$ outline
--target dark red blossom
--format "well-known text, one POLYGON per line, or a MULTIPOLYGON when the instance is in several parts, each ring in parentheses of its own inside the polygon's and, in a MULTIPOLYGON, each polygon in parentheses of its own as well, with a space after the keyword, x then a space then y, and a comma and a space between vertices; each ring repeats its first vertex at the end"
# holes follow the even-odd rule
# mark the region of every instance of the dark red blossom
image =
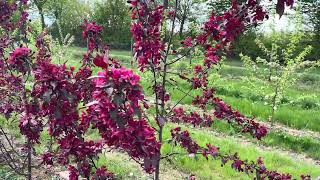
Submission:
POLYGON ((102 26, 96 24, 96 22, 90 22, 86 20, 85 21, 83 25, 82 26, 83 30, 82 37, 83 35, 83 39, 87 39, 89 37, 94 37, 99 34, 100 34, 103 28, 102 27, 102 26))
POLYGON ((197 76, 198 74, 203 72, 203 69, 201 65, 196 65, 194 68, 194 72, 197 76))
POLYGON ((20 27, 26 22, 27 18, 29 15, 27 12, 23 11, 20 16, 19 22, 18 23, 18 27, 20 27))
POLYGON ((18 59, 24 58, 28 57, 28 56, 31 51, 29 48, 23 47, 18 47, 20 48, 16 48, 12 53, 10 53, 9 61, 11 64, 15 64, 16 63, 15 60, 18 59))
POLYGON ((70 165, 68 168, 69 172, 69 180, 78 180, 79 176, 79 172, 78 171, 75 167, 70 165))
POLYGON ((108 171, 105 166, 101 166, 103 167, 97 168, 94 178, 95 179, 101 179, 105 180, 114 179, 113 174, 109 172, 108 171))
POLYGON ((20 48, 16 48, 13 52, 10 53, 9 62, 10 65, 14 67, 13 68, 20 72, 25 73, 30 70, 30 61, 29 56, 31 52, 32 51, 28 48, 24 47, 18 47, 20 48))
POLYGON ((181 133, 181 128, 179 127, 176 128, 171 130, 171 135, 175 141, 179 142, 181 146, 185 148, 188 152, 190 154, 195 154, 200 150, 200 146, 194 141, 191 138, 188 131, 182 131, 181 133))
POLYGON ((96 49, 98 52, 99 46, 100 44, 101 46, 101 33, 103 29, 102 26, 97 25, 96 22, 90 22, 86 20, 85 20, 82 26, 83 32, 82 31, 83 40, 84 38, 87 42, 87 53, 85 54, 83 59, 85 64, 88 63, 89 60, 92 55, 93 50, 96 49))
POLYGON ((169 18, 173 18, 175 15, 175 10, 172 10, 168 12, 168 14, 169 18))
POLYGON ((202 87, 202 83, 200 78, 198 78, 194 77, 193 79, 192 77, 192 87, 195 89, 201 88, 202 87))
POLYGON ((53 157, 54 155, 53 154, 49 152, 46 152, 42 154, 42 162, 46 165, 53 165, 53 157))
POLYGON ((171 121, 177 123, 188 123, 193 125, 196 126, 208 127, 212 125, 213 121, 212 117, 209 115, 205 113, 202 115, 201 115, 196 112, 187 113, 181 108, 174 108, 173 110, 173 114, 171 118, 171 121))
POLYGON ((194 40, 190 37, 188 37, 183 41, 180 43, 185 47, 191 47, 193 45, 192 41, 194 40))
POLYGON ((102 56, 98 54, 97 54, 95 58, 93 59, 93 63, 97 66, 103 68, 107 68, 108 65, 107 62, 108 59, 104 56, 102 56))
POLYGON ((12 30, 14 29, 14 25, 12 21, 12 17, 14 13, 17 9, 17 4, 15 2, 5 1, 0 1, 0 26, 5 29, 8 30, 12 30))
POLYGON ((242 127, 242 131, 245 132, 250 132, 255 138, 260 139, 265 136, 266 136, 267 132, 267 131, 266 127, 258 123, 257 123, 253 120, 244 116, 237 111, 235 111, 228 105, 220 99, 218 98, 214 98, 212 102, 215 107, 215 111, 214 114, 217 118, 221 119, 225 119, 229 121, 227 122, 232 122, 233 119, 236 123, 242 127))
MULTIPOLYGON (((218 147, 207 143, 206 147, 202 147, 195 142, 190 136, 189 131, 182 131, 180 127, 175 127, 177 128, 171 129, 172 143, 178 144, 186 150, 190 154, 200 154, 207 159, 210 157, 221 160, 223 167, 227 162, 231 162, 231 167, 235 170, 240 172, 244 172, 257 175, 262 179, 267 179, 291 180, 292 176, 289 174, 285 174, 272 170, 268 170, 265 166, 263 162, 262 158, 258 158, 257 162, 249 162, 246 160, 241 160, 237 153, 235 154, 224 154, 220 152, 218 147)), ((308 179, 309 176, 300 176, 308 179)))
POLYGON ((161 42, 160 32, 163 19, 163 6, 156 5, 156 2, 151 2, 147 5, 136 1, 131 1, 131 3, 134 7, 132 11, 132 20, 138 20, 138 22, 134 22, 131 27, 131 31, 134 41, 135 41, 133 46, 137 60, 138 59, 140 70, 142 71, 150 66, 150 63, 156 66, 159 65, 162 56, 161 52, 163 51, 165 47, 162 41, 161 42), (149 5, 154 6, 154 8, 149 8, 149 5))
POLYGON ((87 104, 88 109, 86 113, 82 118, 87 119, 92 123, 94 127, 98 129, 102 137, 108 146, 121 149, 127 152, 132 158, 143 161, 141 164, 147 172, 152 172, 155 167, 154 160, 158 157, 159 153, 160 143, 156 141, 155 130, 141 117, 142 113, 142 109, 140 107, 140 103, 144 101, 144 97, 141 91, 141 86, 138 84, 140 79, 132 70, 122 67, 120 68, 111 68, 104 72, 99 72, 94 81, 96 85, 96 89, 93 93, 93 101, 87 104))
POLYGON ((160 85, 156 85, 158 86, 154 86, 153 89, 153 90, 157 95, 161 101, 168 102, 166 101, 170 100, 170 94, 164 90, 164 88, 160 85))
POLYGON ((232 164, 232 166, 233 168, 238 170, 239 171, 243 171, 242 165, 244 164, 242 160, 236 159, 238 160, 235 160, 232 164))
POLYGON ((34 117, 30 114, 23 114, 20 120, 19 126, 21 134, 25 135, 31 142, 32 143, 39 143, 40 133, 42 130, 42 122, 34 117))

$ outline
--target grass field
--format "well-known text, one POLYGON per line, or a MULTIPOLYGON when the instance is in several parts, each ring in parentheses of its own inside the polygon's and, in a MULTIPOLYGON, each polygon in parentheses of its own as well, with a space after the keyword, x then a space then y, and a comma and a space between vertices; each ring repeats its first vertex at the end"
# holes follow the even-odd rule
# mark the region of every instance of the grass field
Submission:
MULTIPOLYGON (((233 153, 238 152, 241 158, 255 161, 259 157, 263 157, 268 168, 273 169, 292 174, 297 178, 303 173, 310 174, 314 177, 320 176, 320 167, 302 157, 306 156, 315 160, 320 160, 320 137, 297 135, 284 131, 271 130, 267 136, 259 142, 248 135, 240 135, 239 129, 223 121, 217 120, 211 128, 199 129, 184 125, 182 127, 190 130, 192 137, 202 144, 211 143, 221 148, 224 153, 233 153), (302 158, 297 158, 296 155, 301 155, 302 158)), ((304 73, 294 86, 290 87, 285 93, 280 106, 275 116, 275 121, 283 126, 301 131, 309 130, 315 132, 320 132, 320 69, 314 69, 314 70, 304 73)), ((251 117, 255 117, 259 120, 267 123, 271 110, 270 106, 266 104, 265 95, 260 93, 258 89, 247 86, 245 78, 246 74, 240 61, 227 61, 222 67, 218 75, 214 72, 209 78, 209 83, 216 88, 218 96, 244 114, 251 117)), ((188 156, 178 156, 173 158, 171 163, 163 162, 167 165, 161 168, 164 172, 168 169, 176 168, 177 171, 184 175, 189 175, 193 173, 201 179, 251 179, 253 178, 243 173, 238 173, 230 168, 230 164, 226 164, 226 167, 221 167, 221 163, 216 160, 207 160, 200 158, 197 160, 188 156)), ((131 162, 125 154, 121 153, 107 154, 109 155, 102 155, 98 163, 100 165, 106 165, 110 170, 114 172, 119 179, 148 179, 148 176, 142 172, 140 167, 131 162)), ((77 68, 81 66, 81 54, 85 52, 85 48, 73 47, 66 52, 69 57, 67 64, 77 68)), ((128 67, 136 68, 131 62, 131 53, 128 51, 119 51, 111 50, 111 57, 118 59, 128 67)), ((141 83, 145 90, 146 96, 151 96, 150 84, 149 81, 151 74, 147 72, 141 74, 141 83)), ((168 85, 172 102, 178 101, 184 94, 178 92, 175 86, 168 85)), ((164 133, 165 139, 169 138, 169 129, 177 125, 169 123, 164 133)), ((171 147, 167 143, 162 150, 164 154, 172 151, 171 147)), ((192 97, 187 97, 181 102, 186 105, 191 105, 192 97)), ((178 82, 182 89, 190 89, 188 83, 182 82, 178 82)), ((175 148, 175 151, 185 153, 181 148, 175 148)), ((192 95, 197 95, 199 92, 193 90, 192 95)), ((151 115, 153 107, 147 112, 151 115)), ((43 134, 42 138, 48 138, 46 134, 43 134)), ((272 91, 271 86, 267 91, 272 91)), ((38 151, 42 148, 38 146, 38 151)))
MULTIPOLYGON (((263 150, 255 145, 260 145, 277 149, 282 149, 286 151, 308 156, 316 160, 320 160, 320 137, 300 136, 296 136, 285 132, 273 131, 271 130, 267 137, 260 141, 255 140, 246 134, 240 138, 247 140, 251 144, 242 144, 232 137, 237 137, 239 134, 238 129, 222 121, 216 121, 212 128, 205 131, 188 127, 191 131, 193 137, 199 140, 203 144, 211 142, 227 152, 238 152, 243 158, 253 160, 260 156, 264 157, 268 167, 293 174, 297 177, 303 172, 311 173, 314 177, 320 176, 320 166, 314 165, 309 162, 303 162, 303 159, 296 159, 289 155, 283 154, 279 155, 279 152, 270 150, 263 150), (216 137, 211 132, 218 132, 223 134, 228 137, 216 137)), ((286 91, 279 108, 275 116, 275 121, 287 127, 303 130, 307 129, 316 132, 320 132, 320 99, 319 95, 320 89, 320 69, 314 69, 306 73, 302 74, 297 83, 286 91)), ((240 111, 248 116, 255 117, 262 121, 267 121, 271 110, 269 105, 265 103, 264 94, 259 93, 259 90, 251 87, 247 87, 245 79, 246 74, 240 61, 227 61, 222 67, 218 78, 215 74, 209 77, 210 84, 217 88, 217 93, 221 98, 240 111)), ((191 157, 178 157, 174 159, 174 164, 182 171, 187 174, 194 172, 203 179, 216 179, 213 177, 218 177, 226 179, 233 179, 238 176, 241 179, 251 179, 247 176, 236 172, 229 168, 221 168, 219 162, 215 161, 208 161, 200 159, 196 162, 191 157)), ((111 51, 111 56, 118 59, 127 66, 131 67, 131 53, 127 51, 111 51)), ((147 95, 151 95, 149 80, 151 74, 147 73, 140 73, 142 80, 142 84, 144 87, 147 95)), ((174 85, 170 89, 172 101, 177 101, 184 95, 176 91, 174 85)), ((71 49, 71 53, 78 53, 84 50, 76 47, 71 49)), ((183 104, 191 104, 192 98, 188 97, 183 100, 183 104)), ((189 85, 187 83, 179 82, 183 89, 188 89, 189 85)), ((164 146, 163 152, 169 151, 169 147, 164 146)), ((195 95, 199 93, 195 91, 190 94, 195 95)), ((272 91, 271 87, 265 91, 272 91)), ((171 124, 167 126, 173 127, 175 125, 171 124)), ((168 131, 164 135, 169 136, 168 131)), ((179 148, 178 151, 183 151, 179 148)))

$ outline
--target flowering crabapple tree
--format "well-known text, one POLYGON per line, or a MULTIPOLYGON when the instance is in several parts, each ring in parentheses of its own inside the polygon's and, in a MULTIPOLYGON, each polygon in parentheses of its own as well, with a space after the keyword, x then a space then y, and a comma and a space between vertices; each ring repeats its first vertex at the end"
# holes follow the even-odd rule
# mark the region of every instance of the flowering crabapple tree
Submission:
MULTIPOLYGON (((97 167, 96 160, 105 147, 125 152, 148 173, 154 173, 154 179, 158 180, 161 161, 179 153, 161 154, 161 148, 164 143, 163 131, 167 122, 190 124, 201 127, 209 127, 214 123, 213 117, 224 120, 241 128, 241 132, 248 133, 260 140, 267 134, 267 129, 263 126, 232 108, 215 95, 215 89, 208 86, 207 79, 210 69, 218 63, 230 43, 242 33, 247 25, 255 24, 266 18, 267 14, 257 1, 253 0, 241 4, 233 1, 229 10, 217 17, 213 12, 195 39, 188 38, 182 42, 182 46, 188 51, 183 53, 172 49, 177 5, 179 1, 175 0, 173 7, 169 7, 167 0, 161 3, 150 0, 130 0, 132 24, 131 31, 133 36, 135 57, 140 71, 151 71, 153 76, 151 85, 155 98, 154 104, 149 103, 144 95, 139 76, 109 56, 109 48, 101 40, 102 27, 93 22, 84 21, 82 38, 87 42, 87 51, 79 63, 83 63, 79 69, 62 63, 53 63, 50 45, 46 40, 47 31, 38 36, 35 44, 31 45, 26 35, 32 31, 27 20, 28 14, 25 10, 28 5, 28 0, 15 0, 10 1, 0 1, 0 86, 0 112, 7 119, 18 118, 20 132, 25 138, 25 145, 17 151, 12 151, 7 148, 15 149, 14 144, 6 134, 4 126, 0 128, 6 139, 1 139, 1 151, 8 166, 17 173, 32 180, 32 169, 42 165, 52 166, 57 165, 66 166, 70 173, 69 178, 73 180, 83 177, 87 179, 113 179, 114 175, 105 166, 97 167), (204 50, 205 56, 202 64, 195 65, 193 74, 189 77, 170 72, 170 67, 183 59, 185 55, 197 46, 204 50), (169 105, 170 95, 167 89, 171 75, 191 84, 188 91, 177 89, 183 93, 184 97, 171 107, 169 105), (36 154, 35 145, 42 143, 40 136, 42 131, 48 131, 52 141, 44 153, 36 154), (193 98, 193 105, 199 107, 203 112, 188 112, 179 105, 183 99, 189 96, 193 98), (97 130, 101 138, 97 141, 89 140, 87 131, 92 128, 97 130), (161 38, 162 27, 169 21, 172 29, 161 38), (152 106, 155 110, 155 114, 146 116, 145 110, 152 106), (194 97, 189 93, 194 90, 202 91, 201 95, 194 97), (92 71, 93 68, 101 69, 95 76, 92 71), (40 165, 36 160, 39 156, 42 159, 40 165), (209 108, 214 108, 214 113, 209 113, 209 108), (149 121, 157 122, 153 127, 149 121), (21 18, 16 19, 17 13, 21 18)), ((267 169, 260 157, 256 163, 241 159, 237 154, 224 154, 213 143, 202 147, 191 137, 189 132, 178 126, 172 129, 169 143, 173 146, 181 146, 189 154, 199 154, 208 159, 220 159, 223 165, 230 161, 232 169, 254 175, 258 179, 292 179, 291 175, 267 169)), ((286 5, 293 5, 291 0, 279 0, 277 8, 281 10, 286 5)), ((301 175, 301 179, 310 179, 310 176, 301 175)))

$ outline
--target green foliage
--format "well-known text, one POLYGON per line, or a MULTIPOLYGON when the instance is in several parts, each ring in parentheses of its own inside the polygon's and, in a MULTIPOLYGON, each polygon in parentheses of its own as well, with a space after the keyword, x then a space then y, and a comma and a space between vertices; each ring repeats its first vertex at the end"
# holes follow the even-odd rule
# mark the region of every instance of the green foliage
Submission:
POLYGON ((281 147, 298 153, 304 153, 313 158, 319 161, 320 157, 320 151, 317 150, 320 148, 320 143, 318 139, 315 139, 311 137, 295 136, 289 135, 284 132, 279 132, 271 131, 267 137, 263 139, 263 142, 268 145, 281 147))
POLYGON ((10 170, 6 167, 2 166, 0 166, 0 179, 7 180, 23 180, 24 178, 20 176, 19 176, 15 173, 11 171, 8 171, 10 170))
POLYGON ((318 0, 300 0, 300 2, 301 6, 300 11, 307 17, 303 20, 311 26, 316 33, 318 33, 317 36, 319 39, 320 33, 319 35, 320 29, 320 1, 318 0))
MULTIPOLYGON (((60 38, 60 31, 59 29, 60 27, 63 33, 72 35, 76 37, 81 37, 82 35, 82 30, 83 29, 79 28, 82 24, 84 19, 90 19, 91 15, 91 9, 88 3, 84 2, 85 1, 71 0, 51 0, 47 3, 48 9, 48 16, 53 18, 54 22, 50 28, 50 32, 51 32, 54 38, 60 38)), ((79 45, 83 45, 83 43, 82 38, 77 38, 76 40, 75 38, 75 43, 79 45)))
POLYGON ((252 86, 257 85, 252 82, 260 81, 262 80, 255 75, 259 74, 263 76, 262 81, 266 81, 265 85, 260 87, 260 91, 266 95, 266 97, 271 98, 271 103, 270 105, 272 110, 270 117, 271 121, 273 122, 274 115, 277 108, 280 103, 283 96, 284 90, 289 86, 296 82, 298 73, 295 73, 299 70, 306 70, 319 64, 318 62, 304 61, 305 57, 311 52, 312 48, 310 45, 306 47, 301 51, 297 50, 297 46, 301 41, 303 37, 303 33, 298 30, 295 32, 290 34, 290 40, 285 47, 280 33, 275 33, 272 37, 272 41, 271 48, 266 47, 259 39, 255 39, 258 46, 264 53, 266 58, 261 58, 259 57, 254 60, 248 56, 240 54, 241 59, 244 63, 249 75, 247 79, 248 84, 252 86), (271 86, 274 90, 271 94, 267 94, 265 90, 267 86, 271 86))
POLYGON ((52 52, 52 57, 54 61, 56 58, 59 63, 64 63, 60 61, 64 59, 69 60, 71 55, 67 53, 67 50, 70 45, 74 42, 74 36, 73 36, 68 33, 68 34, 64 36, 62 29, 58 20, 56 23, 58 30, 59 35, 57 38, 49 40, 50 44, 51 42, 52 52))
MULTIPOLYGON (((258 36, 256 30, 249 30, 243 34, 236 40, 234 44, 234 48, 232 49, 232 53, 233 51, 235 57, 238 58, 238 55, 242 53, 255 58, 263 55, 263 53, 256 45, 255 40, 257 37, 258 36)), ((264 40, 263 42, 265 42, 264 40)))
POLYGON ((131 36, 130 27, 131 23, 127 4, 125 0, 108 0, 100 3, 96 3, 94 9, 93 19, 97 21, 97 23, 104 27, 103 35, 102 36, 106 42, 116 49, 130 49, 131 41, 131 36))
POLYGON ((221 14, 227 10, 228 10, 228 9, 231 5, 231 1, 229 0, 211 0, 207 2, 208 5, 210 9, 213 9, 215 13, 220 14, 221 14))

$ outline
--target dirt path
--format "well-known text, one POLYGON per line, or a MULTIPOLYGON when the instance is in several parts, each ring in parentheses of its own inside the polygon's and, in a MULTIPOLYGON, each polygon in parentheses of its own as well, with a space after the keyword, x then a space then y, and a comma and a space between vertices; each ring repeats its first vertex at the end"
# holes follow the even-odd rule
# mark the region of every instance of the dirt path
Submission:
POLYGON ((265 126, 269 129, 275 131, 285 132, 286 133, 293 136, 303 137, 304 136, 315 138, 315 139, 320 140, 320 133, 318 132, 313 131, 306 129, 300 130, 302 129, 297 129, 288 127, 282 124, 276 123, 275 122, 273 126, 272 127, 270 123, 263 121, 256 120, 256 121, 265 126))

